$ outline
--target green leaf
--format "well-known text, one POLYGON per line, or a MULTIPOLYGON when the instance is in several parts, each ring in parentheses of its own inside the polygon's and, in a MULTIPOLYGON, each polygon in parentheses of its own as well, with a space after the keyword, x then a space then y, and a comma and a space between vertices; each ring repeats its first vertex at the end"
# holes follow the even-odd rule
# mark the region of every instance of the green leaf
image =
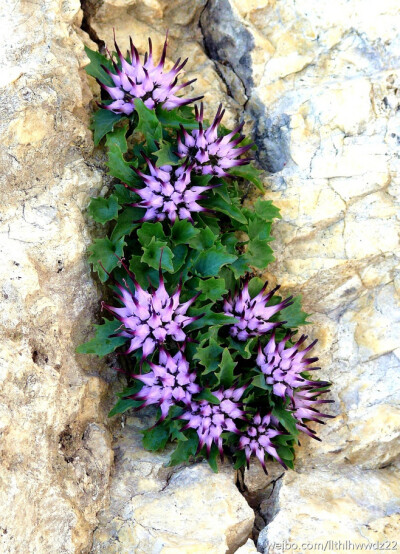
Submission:
POLYGON ((188 244, 195 236, 199 234, 199 230, 193 226, 194 225, 187 220, 180 220, 176 219, 172 227, 171 234, 171 239, 176 245, 183 244, 188 244))
POLYGON ((179 441, 177 447, 171 455, 168 466, 174 466, 188 461, 190 457, 195 455, 197 450, 199 439, 196 431, 191 429, 186 432, 187 440, 185 441, 179 441))
POLYGON ((225 246, 226 246, 228 252, 235 255, 237 254, 236 246, 239 241, 238 240, 234 232, 230 233, 225 233, 221 238, 221 243, 225 246))
POLYGON ((189 240, 189 246, 194 249, 199 250, 203 250, 209 248, 215 243, 216 237, 212 230, 207 226, 200 230, 198 234, 189 240))
POLYGON ((247 165, 232 167, 229 171, 230 174, 247 180, 253 183, 261 192, 265 193, 264 187, 261 180, 259 176, 262 173, 250 164, 247 165))
POLYGON ((120 321, 115 319, 111 320, 104 319, 104 324, 94 326, 96 330, 95 336, 87 342, 78 346, 76 349, 76 353, 87 354, 95 354, 100 357, 103 357, 112 352, 117 348, 126 342, 126 338, 122 337, 111 337, 111 335, 115 334, 121 325, 120 321))
POLYGON ((249 282, 248 290, 249 290, 250 297, 253 298, 259 294, 259 293, 262 289, 265 283, 262 279, 258 277, 253 277, 249 282))
MULTIPOLYGON (((224 279, 225 283, 225 288, 229 291, 234 291, 236 286, 236 280, 232 270, 231 271, 232 266, 226 266, 221 269, 219 275, 224 279)), ((239 257, 237 261, 232 265, 234 265, 239 262, 240 262, 241 257, 239 257)))
POLYGON ((119 207, 117 199, 115 195, 111 195, 110 197, 106 198, 92 198, 88 208, 88 211, 91 217, 96 221, 103 224, 109 221, 117 218, 118 210, 119 207))
POLYGON ((311 324, 307 320, 310 314, 308 314, 302 310, 301 303, 302 298, 300 294, 293 299, 293 304, 285 308, 280 312, 282 317, 286 322, 284 325, 285 328, 293 328, 301 326, 311 324))
POLYGON ((249 223, 247 231, 249 238, 252 239, 258 238, 261 239, 267 239, 274 240, 271 236, 271 222, 267 222, 262 219, 256 214, 254 212, 246 211, 246 214, 249 220, 249 223))
POLYGON ((165 237, 161 222, 153 223, 146 222, 141 225, 141 228, 137 232, 138 237, 140 242, 142 246, 148 246, 153 238, 162 240, 166 238, 165 237))
POLYGON ((228 292, 225 287, 225 280, 221 278, 211 278, 207 279, 199 279, 199 282, 195 289, 203 293, 199 296, 200 301, 209 300, 215 301, 219 300, 222 296, 228 292))
POLYGON ((113 242, 117 241, 122 237, 126 235, 130 235, 131 232, 139 226, 139 223, 134 223, 141 218, 143 214, 143 210, 140 208, 130 207, 126 207, 118 216, 117 222, 113 230, 111 235, 111 239, 113 242))
MULTIPOLYGON (((192 323, 188 326, 188 330, 192 331, 206 327, 211 327, 227 325, 231 325, 239 321, 235 319, 222 313, 215 313, 209 310, 203 317, 192 323)), ((201 313, 204 308, 199 308, 201 309, 195 310, 201 313)), ((193 315, 193 307, 190 311, 190 314, 193 315)))
POLYGON ((108 149, 108 161, 106 164, 109 169, 109 173, 123 182, 131 185, 140 183, 141 182, 132 169, 130 164, 125 160, 123 155, 127 150, 127 146, 125 134, 126 134, 127 130, 126 126, 116 129, 114 132, 107 135, 106 145, 108 149))
POLYGON ((293 460, 294 458, 294 453, 292 448, 285 446, 279 446, 278 451, 279 456, 285 461, 288 460, 293 460))
POLYGON ((211 198, 202 202, 203 206, 222 213, 240 222, 240 223, 247 224, 247 220, 243 214, 240 209, 231 202, 226 201, 220 194, 217 188, 215 195, 211 198))
POLYGON ((234 469, 236 470, 242 467, 246 464, 246 457, 245 452, 244 450, 240 450, 235 452, 236 462, 235 460, 234 469))
POLYGON ((155 141, 160 142, 162 138, 162 126, 156 115, 155 111, 150 109, 145 106, 142 100, 136 98, 134 103, 138 117, 138 123, 135 131, 141 132, 145 137, 147 143, 150 147, 152 151, 156 150, 155 141))
POLYGON ((228 253, 226 249, 220 244, 216 244, 207 250, 201 252, 194 265, 194 269, 198 275, 205 277, 210 277, 218 275, 220 268, 225 265, 234 262, 237 258, 237 256, 228 253))
POLYGON ((113 67, 111 61, 107 58, 98 52, 90 49, 89 47, 85 46, 84 48, 87 55, 90 61, 90 63, 84 67, 87 74, 88 74, 99 80, 106 85, 115 86, 113 81, 106 71, 101 67, 102 65, 111 71, 113 71, 113 67))
POLYGON ((273 205, 272 201, 266 201, 258 198, 254 206, 256 214, 262 219, 266 221, 271 221, 275 218, 281 218, 280 209, 273 205))
POLYGON ((156 167, 159 167, 165 165, 177 165, 180 163, 180 159, 175 153, 177 149, 177 146, 162 140, 160 149, 152 153, 157 157, 156 167))
POLYGON ((148 277, 152 283, 157 284, 158 282, 158 265, 156 269, 151 268, 146 264, 141 262, 141 256, 133 255, 130 260, 129 268, 134 274, 137 280, 143 289, 147 289, 149 284, 148 281, 148 277))
MULTIPOLYGON (((129 189, 129 188, 122 184, 115 184, 114 187, 114 193, 117 198, 120 205, 128 204, 133 202, 137 200, 137 195, 129 189)), ((143 209, 142 212, 140 213, 143 213, 143 209)))
POLYGON ((268 264, 275 260, 272 249, 268 244, 270 240, 266 239, 267 240, 255 238, 249 241, 248 247, 246 252, 244 256, 245 260, 251 265, 257 268, 265 269, 268 264))
POLYGON ((128 146, 126 136, 128 129, 128 124, 126 123, 117 128, 111 133, 107 137, 106 147, 110 147, 116 145, 119 147, 120 151, 124 154, 128 151, 128 146))
POLYGON ((202 400, 206 400, 210 403, 216 405, 220 404, 220 400, 215 396, 211 393, 210 389, 206 388, 199 393, 199 394, 195 396, 195 401, 202 400))
POLYGON ((207 459, 208 462, 210 466, 214 473, 218 473, 218 464, 217 459, 219 452, 218 447, 217 447, 214 442, 211 447, 210 453, 207 459))
POLYGON ((156 112, 158 119, 164 127, 169 127, 173 129, 179 129, 181 123, 187 130, 198 129, 198 122, 194 119, 188 119, 179 114, 178 110, 176 109, 169 111, 163 109, 157 105, 156 112))
POLYGON ((198 359, 200 364, 204 366, 206 370, 204 374, 214 371, 218 368, 220 362, 221 354, 223 350, 214 339, 209 339, 209 345, 205 347, 199 346, 195 355, 194 354, 194 359, 198 359))
POLYGON ((143 255, 141 258, 141 262, 147 263, 151 267, 155 269, 159 268, 160 260, 161 258, 161 265, 162 269, 172 273, 174 272, 174 269, 172 261, 173 257, 173 254, 170 248, 165 243, 158 240, 153 236, 149 244, 145 247, 143 247, 143 255))
POLYGON ((97 272, 101 281, 103 282, 107 281, 108 277, 107 271, 109 274, 118 265, 119 259, 123 257, 123 249, 126 244, 122 237, 116 241, 112 241, 107 237, 105 238, 97 239, 90 245, 88 249, 91 254, 89 260, 93 265, 93 270, 97 272), (106 271, 101 266, 99 262, 101 262, 106 271))
POLYGON ((258 388, 260 388, 264 390, 270 390, 270 388, 266 383, 265 377, 264 374, 261 373, 254 377, 252 381, 252 385, 258 388))
POLYGON ((237 364, 232 358, 231 354, 227 348, 225 348, 222 354, 222 359, 220 365, 220 371, 216 374, 219 379, 220 384, 224 386, 225 388, 229 388, 232 384, 234 379, 234 374, 233 370, 237 364))
POLYGON ((231 347, 236 351, 245 359, 249 359, 252 357, 254 348, 258 341, 258 338, 256 337, 245 342, 240 341, 236 341, 231 337, 229 337, 228 340, 231 347))
POLYGON ((121 414, 132 408, 136 408, 142 405, 144 401, 137 401, 132 399, 126 398, 122 398, 124 399, 119 399, 118 401, 109 413, 108 416, 110 418, 118 414, 121 414))
POLYGON ((274 407, 272 411, 272 415, 276 417, 287 431, 294 437, 297 437, 299 432, 296 427, 296 420, 291 413, 283 408, 274 407))
MULTIPOLYGON (((179 430, 182 426, 182 421, 170 421, 169 423, 170 439, 172 441, 176 440, 181 441, 186 441, 188 440, 186 436, 179 430)), ((171 410, 170 408, 169 416, 171 417, 172 408, 171 410)))
POLYGON ((164 448, 168 440, 169 436, 169 430, 165 426, 161 425, 157 425, 151 429, 144 431, 142 440, 143 446, 146 450, 152 451, 156 451, 160 450, 164 448))
POLYGON ((94 132, 94 143, 96 147, 105 135, 113 131, 114 125, 124 117, 120 114, 115 113, 105 109, 100 109, 93 114, 91 122, 91 127, 94 132))
POLYGON ((238 279, 246 273, 250 271, 249 263, 245 254, 238 257, 238 258, 234 263, 229 266, 232 271, 234 275, 235 279, 238 279))
POLYGON ((173 265, 174 273, 178 272, 182 267, 185 262, 188 250, 187 246, 183 244, 179 244, 171 249, 173 254, 173 261, 172 259, 173 265))

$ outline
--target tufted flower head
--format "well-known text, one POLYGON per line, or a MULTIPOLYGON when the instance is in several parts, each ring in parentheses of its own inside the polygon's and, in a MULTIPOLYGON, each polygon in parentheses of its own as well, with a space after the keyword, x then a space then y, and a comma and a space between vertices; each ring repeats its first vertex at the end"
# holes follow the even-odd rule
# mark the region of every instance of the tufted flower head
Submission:
POLYGON ((241 291, 232 298, 231 296, 224 300, 224 314, 236 318, 240 321, 230 327, 230 335, 239 340, 244 341, 251 337, 262 335, 270 331, 285 322, 271 322, 270 320, 273 315, 292 304, 291 300, 292 296, 275 305, 266 306, 280 286, 278 286, 265 295, 264 293, 268 284, 266 283, 258 295, 252 299, 249 294, 248 287, 248 282, 246 282, 241 291))
POLYGON ((125 287, 117 283, 116 285, 120 293, 115 294, 124 307, 114 307, 103 303, 102 305, 122 322, 123 330, 117 335, 130 338, 130 345, 126 353, 130 353, 141 348, 144 359, 154 352, 156 346, 164 342, 167 338, 171 338, 175 341, 182 342, 187 338, 183 329, 188 325, 203 316, 189 317, 186 313, 191 304, 196 300, 200 293, 181 305, 180 298, 182 285, 180 284, 174 294, 170 296, 165 288, 160 262, 159 281, 158 288, 149 292, 143 289, 136 280, 134 275, 123 264, 135 286, 135 291, 131 291, 125 280, 125 287))
POLYGON ((325 399, 320 399, 319 396, 329 391, 325 389, 321 391, 317 387, 324 386, 317 382, 314 387, 306 386, 294 392, 292 403, 293 415, 298 422, 296 426, 298 429, 313 438, 320 441, 319 437, 316 436, 316 432, 308 427, 305 422, 307 420, 325 424, 320 418, 334 418, 335 416, 319 412, 317 408, 318 404, 333 403, 335 400, 325 399))
POLYGON ((260 343, 256 362, 265 376, 267 384, 272 385, 274 394, 284 399, 287 396, 293 399, 294 389, 307 385, 315 386, 315 383, 323 387, 330 383, 312 381, 302 377, 301 373, 307 371, 321 369, 317 367, 310 367, 310 365, 318 360, 318 357, 310 358, 305 357, 317 342, 316 340, 303 350, 298 349, 308 337, 303 334, 295 345, 285 348, 286 342, 290 339, 291 334, 286 335, 283 340, 278 343, 275 340, 274 332, 263 351, 260 343))
POLYGON ((174 224, 175 218, 192 220, 192 213, 197 212, 210 211, 198 204, 199 200, 205 199, 204 192, 219 185, 197 186, 191 186, 191 175, 192 165, 185 165, 175 168, 169 165, 165 165, 159 168, 154 165, 147 157, 146 161, 150 172, 150 176, 136 169, 134 170, 143 181, 145 185, 142 189, 130 189, 140 196, 141 201, 132 206, 147 209, 141 221, 162 221, 167 218, 174 224))
POLYGON ((151 371, 144 374, 133 375, 134 378, 143 382, 144 386, 138 393, 130 397, 136 400, 144 400, 143 407, 153 404, 159 405, 161 409, 161 415, 160 422, 164 420, 168 414, 170 407, 178 402, 189 405, 193 395, 199 393, 202 388, 195 382, 196 376, 196 372, 190 372, 189 365, 182 351, 178 351, 173 357, 161 346, 159 349, 158 365, 149 361, 151 371))
POLYGON ((201 103, 200 111, 196 105, 195 108, 196 118, 198 122, 199 128, 194 130, 189 133, 182 127, 182 135, 178 137, 178 155, 182 158, 187 157, 194 165, 194 171, 199 174, 206 174, 215 175, 220 177, 229 176, 228 169, 236 166, 248 164, 252 158, 240 159, 239 157, 249 150, 254 144, 248 144, 244 146, 238 146, 243 140, 246 137, 240 133, 243 127, 244 122, 227 135, 218 137, 218 127, 224 115, 224 111, 221 104, 218 109, 212 125, 204 130, 203 123, 203 104, 201 103))
POLYGON ((267 453, 274 458, 286 469, 288 468, 278 454, 276 445, 272 443, 271 439, 283 433, 272 427, 273 422, 270 413, 263 417, 260 416, 260 414, 256 414, 253 419, 248 428, 240 438, 239 443, 239 449, 245 451, 248 468, 251 455, 256 455, 266 474, 265 457, 267 453))
POLYGON ((217 446, 221 456, 223 456, 222 439, 221 435, 225 431, 239 433, 234 420, 245 418, 245 414, 239 402, 247 386, 243 386, 237 389, 232 387, 225 390, 221 390, 211 393, 220 400, 220 404, 216 405, 212 404, 205 400, 191 403, 188 410, 178 418, 189 422, 181 430, 191 429, 195 429, 199 437, 198 453, 205 444, 208 457, 213 441, 217 446))
POLYGON ((196 79, 177 85, 177 77, 179 73, 187 63, 187 59, 180 63, 180 57, 170 71, 165 71, 165 63, 167 47, 167 38, 166 38, 160 61, 156 66, 153 60, 151 39, 149 37, 149 52, 145 54, 143 64, 140 60, 138 52, 130 38, 130 51, 128 60, 123 56, 114 38, 115 49, 120 62, 118 65, 109 53, 110 58, 114 68, 114 73, 104 66, 102 66, 112 80, 115 86, 109 86, 99 81, 100 86, 108 93, 113 101, 107 105, 101 105, 102 108, 118 113, 129 115, 135 110, 135 99, 140 98, 148 108, 153 109, 160 103, 164 109, 169 110, 185 105, 200 99, 201 97, 186 99, 176 96, 180 90, 193 83, 196 79))

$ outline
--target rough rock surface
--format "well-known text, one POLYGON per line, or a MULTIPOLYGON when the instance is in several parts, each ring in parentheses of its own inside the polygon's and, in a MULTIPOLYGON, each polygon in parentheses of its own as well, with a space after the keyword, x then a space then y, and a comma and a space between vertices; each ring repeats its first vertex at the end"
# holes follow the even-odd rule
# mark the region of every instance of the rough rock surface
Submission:
POLYGON ((45 10, 39 3, 11 1, 3 5, 2 23, 1 120, 1 170, 2 202, 0 230, 1 236, 1 281, 2 307, 0 319, 1 347, 0 363, 1 387, 0 428, 1 432, 0 551, 10 553, 87 552, 90 547, 92 531, 97 522, 96 514, 107 497, 113 455, 110 434, 103 424, 104 416, 102 402, 107 390, 106 382, 98 375, 100 364, 78 359, 74 351, 83 329, 93 316, 93 307, 98 298, 86 259, 86 248, 89 242, 88 229, 82 212, 91 194, 97 194, 102 185, 102 174, 86 160, 93 147, 88 125, 88 105, 91 95, 81 69, 86 62, 82 49, 82 42, 73 27, 80 25, 81 11, 78 1, 46 2, 45 10))
POLYGON ((254 520, 254 513, 236 487, 230 467, 222 468, 218 474, 213 473, 206 462, 185 468, 166 468, 170 452, 156 453, 143 452, 139 432, 144 425, 149 426, 149 420, 142 418, 128 417, 124 427, 115 435, 116 445, 115 469, 110 488, 111 494, 110 507, 99 514, 99 526, 94 534, 93 553, 144 554, 153 553, 172 554, 178 552, 185 554, 234 552, 245 542, 252 531, 254 520))
MULTIPOLYGON (((204 95, 210 115, 222 100, 228 109, 226 125, 244 116, 260 149, 259 162, 266 171, 267 197, 281 207, 284 218, 274 226, 276 261, 267 274, 273 284, 278 280, 288 292, 301 293, 315 325, 307 330, 318 339, 323 376, 333 380, 336 418, 319 432, 323 443, 303 439, 295 471, 265 479, 255 468, 244 479, 244 493, 256 513, 255 531, 268 524, 260 534, 259 550, 273 552, 271 543, 340 540, 369 542, 398 539, 400 533, 397 464, 400 453, 400 335, 398 222, 400 122, 400 9, 397 0, 334 2, 311 0, 85 0, 86 28, 94 40, 111 42, 113 26, 123 47, 131 33, 143 53, 149 34, 160 52, 166 28, 170 30, 170 59, 189 56, 187 77, 198 77, 192 92, 204 95)), ((2 259, 1 380, 0 430, 2 458, 0 536, 1 551, 43 553, 126 552, 173 553, 255 551, 249 537, 254 517, 234 483, 232 470, 225 468, 216 476, 204 465, 165 469, 166 456, 144 453, 138 435, 139 420, 107 422, 106 413, 113 400, 113 373, 93 358, 74 354, 75 346, 89 334, 99 295, 84 254, 92 231, 83 214, 90 195, 99 194, 105 181, 87 126, 90 101, 98 86, 83 75, 83 41, 91 41, 80 29, 83 15, 77 0, 33 2, 11 0, 3 10, 1 101, 2 218, 0 223, 2 259)), ((314 551, 307 545, 300 552, 314 551)))

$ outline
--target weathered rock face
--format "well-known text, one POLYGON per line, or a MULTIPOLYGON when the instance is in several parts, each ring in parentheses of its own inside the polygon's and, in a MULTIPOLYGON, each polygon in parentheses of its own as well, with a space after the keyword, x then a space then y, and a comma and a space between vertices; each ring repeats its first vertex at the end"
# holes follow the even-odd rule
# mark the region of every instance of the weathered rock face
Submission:
POLYGON ((246 541, 253 529, 254 513, 236 487, 234 480, 234 473, 230 467, 222 468, 218 474, 214 474, 205 462, 184 468, 166 468, 170 452, 158 454, 143 451, 139 432, 144 425, 149 426, 150 421, 143 417, 139 418, 128 417, 124 428, 115 434, 116 446, 115 469, 110 489, 111 493, 110 507, 99 514, 99 526, 94 534, 93 553, 125 553, 146 554, 150 552, 171 553, 180 552, 190 554, 211 552, 218 554, 233 552, 246 541))
POLYGON ((92 149, 92 140, 87 128, 90 93, 81 71, 85 58, 82 52, 82 42, 73 27, 80 25, 81 14, 79 1, 47 2, 45 7, 22 1, 5 4, 2 16, 2 52, 1 147, 0 157, 2 166, 1 267, 2 306, 1 315, 1 406, 0 413, 1 443, 1 479, 0 551, 5 552, 88 552, 92 530, 97 521, 96 514, 106 498, 113 455, 109 433, 103 425, 104 413, 101 403, 107 389, 105 381, 98 375, 99 364, 78 360, 74 352, 83 325, 88 325, 97 296, 84 253, 90 238, 82 212, 91 194, 97 194, 103 184, 101 174, 85 160, 92 149))
MULTIPOLYGON (((398 539, 400 496, 395 474, 400 451, 400 429, 398 223, 400 116, 399 4, 396 0, 364 1, 268 0, 87 0, 83 1, 92 38, 111 43, 113 26, 123 48, 130 33, 142 52, 150 34, 159 53, 167 27, 170 33, 170 59, 189 56, 187 78, 197 77, 193 94, 204 94, 209 116, 221 100, 228 107, 226 125, 244 116, 259 147, 259 162, 266 171, 267 196, 282 208, 283 220, 274 226, 276 259, 267 276, 294 294, 302 293, 306 310, 314 314, 310 334, 318 339, 323 376, 333 380, 336 418, 320 431, 322 443, 303 439, 295 471, 282 476, 279 468, 267 480, 254 467, 242 482, 247 500, 256 510, 256 531, 268 524, 259 539, 259 550, 273 552, 271 543, 340 540, 367 542, 398 539)), ((83 214, 90 195, 99 194, 105 181, 88 129, 89 103, 98 86, 83 75, 83 41, 91 42, 81 30, 82 13, 78 0, 32 4, 24 0, 7 6, 3 17, 6 41, 3 47, 1 148, 3 203, 0 230, 2 234, 1 389, 0 421, 2 457, 0 539, 2 552, 86 552, 145 553, 252 552, 256 547, 248 540, 255 516, 235 486, 233 470, 225 468, 216 476, 204 465, 170 469, 164 467, 167 455, 148 454, 141 449, 138 431, 143 422, 133 417, 109 425, 105 416, 113 398, 113 373, 98 361, 74 354, 75 346, 89 334, 99 296, 85 256, 90 230, 83 214)))

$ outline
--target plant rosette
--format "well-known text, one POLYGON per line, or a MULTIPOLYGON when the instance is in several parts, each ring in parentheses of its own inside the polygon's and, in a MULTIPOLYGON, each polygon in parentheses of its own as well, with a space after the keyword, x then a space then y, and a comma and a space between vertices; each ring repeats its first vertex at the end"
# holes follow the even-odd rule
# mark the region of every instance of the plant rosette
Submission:
POLYGON ((321 411, 321 404, 332 402, 324 396, 329 390, 329 382, 311 379, 317 357, 306 357, 317 341, 307 344, 307 337, 294 338, 299 327, 308 324, 307 315, 301 308, 301 297, 282 297, 258 277, 273 260, 271 228, 274 220, 281 217, 279 209, 266 199, 259 172, 251 163, 255 145, 242 134, 243 123, 231 131, 222 126, 224 111, 220 105, 211 123, 204 118, 203 104, 188 107, 200 98, 188 99, 178 94, 193 82, 178 84, 179 75, 186 62, 177 61, 168 73, 165 69, 167 40, 158 65, 153 61, 151 41, 142 61, 132 41, 129 52, 124 56, 115 42, 115 51, 107 57, 85 48, 90 61, 85 70, 99 81, 105 96, 91 121, 96 146, 103 140, 108 156, 107 167, 116 184, 106 197, 92 198, 88 210, 93 220, 105 226, 104 236, 91 243, 89 259, 101 282, 108 288, 107 301, 101 304, 110 315, 96 328, 94 337, 76 350, 102 357, 115 352, 123 358, 127 383, 109 417, 153 405, 159 410, 155 425, 143 432, 143 447, 155 451, 164 448, 169 440, 175 444, 169 465, 176 465, 205 455, 213 469, 217 472, 217 457, 227 455, 238 469, 255 456, 264 468, 268 458, 293 469, 294 451, 300 432, 319 440, 310 423, 333 417, 321 411), (251 207, 243 204, 242 184, 251 182, 260 195, 251 207))

